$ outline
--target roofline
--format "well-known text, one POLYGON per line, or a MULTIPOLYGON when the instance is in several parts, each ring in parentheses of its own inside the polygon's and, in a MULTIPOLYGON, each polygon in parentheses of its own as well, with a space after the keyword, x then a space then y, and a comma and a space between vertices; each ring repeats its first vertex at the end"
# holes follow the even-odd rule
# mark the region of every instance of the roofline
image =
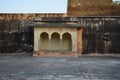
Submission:
POLYGON ((78 28, 83 27, 79 24, 29 24, 28 26, 36 27, 40 27, 45 28, 45 27, 50 28, 54 28, 52 27, 56 28, 54 27, 59 28, 67 28, 65 27, 74 28, 78 28))

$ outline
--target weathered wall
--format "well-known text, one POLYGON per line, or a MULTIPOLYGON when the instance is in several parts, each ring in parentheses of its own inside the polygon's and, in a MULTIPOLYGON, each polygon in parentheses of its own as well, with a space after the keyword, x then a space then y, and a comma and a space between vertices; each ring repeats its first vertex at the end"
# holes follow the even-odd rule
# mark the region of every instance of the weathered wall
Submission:
POLYGON ((8 20, 6 21, 13 20, 33 20, 34 18, 41 17, 63 17, 67 15, 65 14, 54 14, 54 13, 52 14, 48 13, 50 14, 45 13, 47 14, 33 14, 35 13, 31 14, 19 14, 15 13, 17 14, 10 13, 12 14, 8 13, 9 14, 5 13, 7 14, 3 13, 0 13, 0 20, 8 20))
POLYGON ((89 24, 85 26, 83 30, 83 53, 104 53, 102 54, 107 53, 120 53, 120 21, 118 18, 118 21, 114 21, 110 20, 106 21, 102 21, 100 20, 96 21, 86 22, 89 24))
MULTIPOLYGON (((83 53, 115 53, 120 53, 120 20, 119 18, 114 21, 110 21, 114 19, 113 18, 104 20, 100 18, 98 18, 94 21, 87 21, 87 19, 82 21, 82 22, 86 21, 87 22, 83 24, 87 25, 83 28, 83 53), (104 41, 104 36, 106 33, 110 33, 108 37, 108 40, 110 37, 110 40, 107 41, 107 44, 105 39, 104 41)), ((29 23, 29 20, 21 20, 17 19, 19 20, 0 20, 0 53, 12 53, 27 52, 31 52, 33 51, 34 43, 34 38, 33 27, 25 25, 27 23, 29 23)), ((81 24, 81 21, 80 22, 81 24)))
POLYGON ((13 53, 31 51, 33 46, 33 38, 32 40, 33 36, 33 28, 28 26, 25 26, 24 24, 24 26, 20 23, 24 22, 20 20, 8 20, 10 21, 5 20, 1 20, 0 23, 0 53, 13 53))
MULTIPOLYGON (((65 14, 0 14, 0 53, 8 53, 31 52, 33 51, 34 43, 33 44, 34 38, 33 27, 25 25, 28 23, 31 23, 31 20, 38 17, 64 17, 67 15, 65 14)), ((83 30, 83 53, 120 53, 120 20, 117 21, 119 22, 114 21, 112 22, 108 21, 110 20, 101 22, 101 21, 99 18, 98 21, 94 22, 95 21, 90 22, 89 21, 86 25, 83 30), (104 37, 106 33, 110 33, 108 37, 108 39, 111 38, 110 40, 106 41, 106 39, 104 39, 104 37), (87 25, 87 24, 89 23, 89 25, 87 25)), ((99 16, 103 15, 112 16, 120 16, 120 6, 111 4, 111 1, 109 2, 105 2, 109 0, 105 0, 102 2, 98 2, 103 0, 69 0, 68 9, 68 16, 93 16, 91 15, 99 16), (80 1, 81 3, 81 4, 79 3, 80 1), (101 4, 98 4, 99 3, 101 4), (110 4, 112 5, 109 5, 110 4)))
POLYGON ((112 0, 104 0, 106 1, 100 0, 68 0, 68 2, 70 6, 77 5, 82 5, 82 6, 90 4, 91 5, 111 5, 112 4, 112 0))
POLYGON ((112 0, 103 0, 105 1, 101 0, 67 0, 69 1, 68 4, 68 15, 71 16, 119 16, 120 14, 120 5, 114 5, 112 2, 112 0))
POLYGON ((66 15, 64 14, 2 14, 1 12, 0 17, 0 53, 15 53, 28 52, 32 52, 33 50, 34 43, 33 45, 34 38, 33 27, 26 25, 32 22, 31 21, 35 18, 40 17, 62 17, 66 15))

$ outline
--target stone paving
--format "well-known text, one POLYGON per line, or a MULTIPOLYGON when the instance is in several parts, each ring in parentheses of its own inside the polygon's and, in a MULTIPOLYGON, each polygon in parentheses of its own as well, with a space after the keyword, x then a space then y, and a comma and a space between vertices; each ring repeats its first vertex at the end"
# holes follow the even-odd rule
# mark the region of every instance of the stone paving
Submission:
POLYGON ((77 58, 36 58, 29 55, 0 55, 0 80, 120 80, 120 57, 100 56, 84 56, 77 58))

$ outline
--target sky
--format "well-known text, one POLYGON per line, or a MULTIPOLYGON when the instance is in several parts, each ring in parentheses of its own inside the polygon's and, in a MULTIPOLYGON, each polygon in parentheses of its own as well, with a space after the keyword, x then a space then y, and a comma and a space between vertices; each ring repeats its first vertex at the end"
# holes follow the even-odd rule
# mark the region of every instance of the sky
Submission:
POLYGON ((0 0, 0 13, 66 13, 67 11, 67 0, 0 0))
MULTIPOLYGON (((0 0, 0 13, 67 13, 67 0, 0 0)), ((120 1, 120 0, 118 0, 116 1, 120 1)), ((115 1, 117 0, 113 0, 115 1)))

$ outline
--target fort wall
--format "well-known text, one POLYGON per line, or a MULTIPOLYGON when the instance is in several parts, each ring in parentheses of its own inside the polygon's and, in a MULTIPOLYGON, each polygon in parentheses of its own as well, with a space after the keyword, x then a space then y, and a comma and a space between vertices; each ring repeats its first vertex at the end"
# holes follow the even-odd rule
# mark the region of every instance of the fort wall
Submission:
POLYGON ((120 14, 120 5, 116 5, 112 3, 112 0, 103 0, 105 1, 101 0, 68 0, 68 12, 67 10, 68 16, 119 16, 120 14))
POLYGON ((112 0, 103 0, 105 1, 101 0, 68 0, 69 5, 72 6, 76 5, 80 5, 84 6, 89 4, 90 5, 111 5, 112 4, 112 0))
POLYGON ((48 13, 42 14, 38 13, 40 14, 33 13, 29 14, 28 12, 28 14, 24 14, 18 13, 19 14, 15 13, 0 13, 0 20, 9 20, 7 21, 12 20, 32 20, 38 17, 65 17, 67 15, 65 14, 64 14, 60 13, 62 14, 56 13, 52 13, 51 15, 50 13, 46 14, 48 13))

